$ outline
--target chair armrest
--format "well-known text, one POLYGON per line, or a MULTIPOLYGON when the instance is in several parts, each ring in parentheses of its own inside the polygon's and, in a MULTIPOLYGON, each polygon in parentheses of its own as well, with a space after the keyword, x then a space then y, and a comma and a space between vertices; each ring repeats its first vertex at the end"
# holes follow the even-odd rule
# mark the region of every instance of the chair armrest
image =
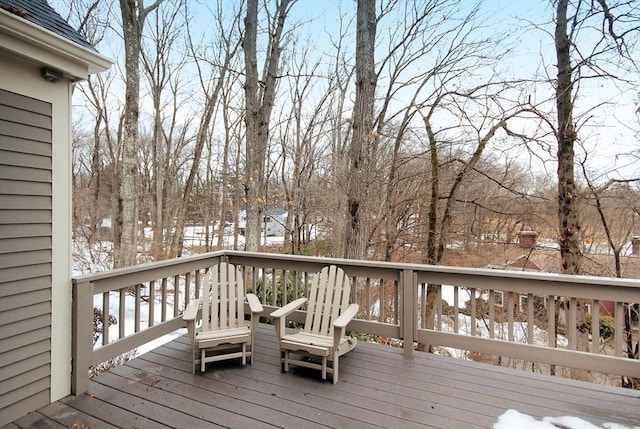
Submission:
POLYGON ((183 314, 183 320, 186 321, 192 321, 196 319, 202 301, 203 300, 199 299, 198 300, 190 301, 187 306, 183 314))
POLYGON ((247 299, 252 314, 259 313, 263 312, 263 307, 260 302, 256 295, 251 293, 246 295, 247 299))
POLYGON ((270 317, 277 319, 287 316, 307 302, 308 298, 300 298, 294 301, 293 301, 281 308, 271 313, 270 317))
POLYGON ((349 322, 355 317, 359 309, 359 304, 350 304, 346 310, 338 317, 333 324, 334 328, 342 328, 346 327, 349 322))

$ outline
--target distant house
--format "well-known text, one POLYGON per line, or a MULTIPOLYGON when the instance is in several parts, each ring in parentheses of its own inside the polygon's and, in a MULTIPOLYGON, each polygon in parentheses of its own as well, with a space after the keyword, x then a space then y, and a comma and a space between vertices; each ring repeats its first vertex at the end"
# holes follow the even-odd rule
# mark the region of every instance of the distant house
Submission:
POLYGON ((518 257, 503 264, 490 264, 485 268, 497 270, 518 271, 529 271, 542 272, 543 270, 540 266, 531 259, 530 255, 526 254, 518 257))
MULTIPOLYGON (((537 264, 531 260, 530 255, 526 254, 518 257, 502 265, 490 265, 486 268, 493 269, 498 269, 510 271, 530 271, 541 272, 544 270, 537 264)), ((516 303, 515 303, 517 311, 526 311, 528 296, 526 295, 519 295, 516 303)), ((506 302, 503 291, 494 291, 494 303, 499 306, 504 306, 506 302)), ((534 297, 536 301, 540 300, 545 303, 546 297, 534 297)))
POLYGON ((110 67, 113 62, 101 55, 63 20, 44 0, 0 0, 0 329, 0 427, 5 425, 29 412, 70 394, 71 350, 71 239, 72 235, 71 188, 71 96, 73 83, 110 67))
MULTIPOLYGON (((267 236, 283 236, 285 232, 288 213, 282 209, 273 209, 267 211, 262 217, 262 233, 266 233, 267 236)), ((242 210, 239 214, 238 219, 238 230, 240 234, 245 235, 247 216, 246 211, 242 210)))

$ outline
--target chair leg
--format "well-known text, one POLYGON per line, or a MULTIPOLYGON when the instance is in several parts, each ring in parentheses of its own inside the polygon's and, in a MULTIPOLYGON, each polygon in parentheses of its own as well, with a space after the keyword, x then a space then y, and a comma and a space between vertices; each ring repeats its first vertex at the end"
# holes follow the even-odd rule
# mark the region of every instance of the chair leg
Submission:
POLYGON ((336 357, 335 356, 333 363, 332 380, 334 385, 337 384, 338 380, 339 372, 338 358, 336 357))
POLYGON ((205 373, 206 365, 205 359, 206 355, 206 349, 202 348, 204 349, 201 349, 201 372, 205 373))
POLYGON ((284 372, 288 372, 289 370, 289 352, 290 351, 286 350, 282 353, 284 354, 283 361, 283 370, 284 372))
POLYGON ((247 350, 246 343, 243 343, 242 346, 242 364, 243 366, 246 365, 247 357, 247 350))
POLYGON ((197 366, 196 360, 197 352, 195 345, 193 345, 192 348, 192 375, 195 375, 196 366, 197 366))
POLYGON ((322 361, 322 380, 326 380, 327 368, 327 357, 325 356, 323 356, 322 361))

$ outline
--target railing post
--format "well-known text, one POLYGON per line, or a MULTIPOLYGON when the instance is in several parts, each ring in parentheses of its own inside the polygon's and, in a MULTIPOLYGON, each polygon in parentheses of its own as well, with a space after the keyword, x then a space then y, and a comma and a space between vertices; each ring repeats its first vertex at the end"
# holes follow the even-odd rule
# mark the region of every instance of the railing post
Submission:
POLYGON ((92 303, 93 295, 93 284, 89 282, 77 283, 73 281, 72 324, 72 356, 71 393, 77 395, 87 391, 89 384, 89 377, 88 373, 91 362, 92 349, 93 313, 93 307, 92 303))
POLYGON ((416 338, 416 327, 417 319, 416 315, 417 289, 416 281, 418 276, 411 269, 406 269, 401 272, 402 302, 402 316, 400 328, 403 340, 404 358, 414 358, 414 349, 413 345, 416 338))

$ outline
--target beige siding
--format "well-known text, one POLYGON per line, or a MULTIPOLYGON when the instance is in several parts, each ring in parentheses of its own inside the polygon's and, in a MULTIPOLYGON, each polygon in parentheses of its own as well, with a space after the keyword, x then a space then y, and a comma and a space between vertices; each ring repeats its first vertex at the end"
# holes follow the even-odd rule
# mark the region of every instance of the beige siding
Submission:
POLYGON ((0 385, 0 423, 15 415, 21 415, 49 403, 51 384, 51 337, 52 209, 52 104, 0 89, 0 385))

